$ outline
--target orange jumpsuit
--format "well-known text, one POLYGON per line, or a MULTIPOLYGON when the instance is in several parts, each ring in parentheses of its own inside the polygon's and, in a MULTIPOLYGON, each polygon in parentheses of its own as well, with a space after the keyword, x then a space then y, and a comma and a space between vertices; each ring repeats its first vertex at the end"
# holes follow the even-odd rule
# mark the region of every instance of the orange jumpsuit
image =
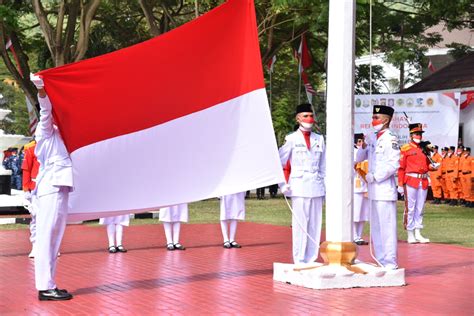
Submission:
POLYGON ((449 198, 453 200, 457 200, 459 197, 459 159, 460 157, 454 154, 452 154, 450 158, 451 159, 448 159, 446 178, 447 189, 449 193, 449 198))
POLYGON ((441 177, 441 184, 443 192, 443 195, 444 199, 449 199, 449 192, 447 188, 447 185, 446 181, 447 177, 447 171, 448 159, 450 159, 449 155, 446 153, 443 157, 443 159, 440 167, 442 176, 441 177))
MULTIPOLYGON (((441 166, 436 170, 432 171, 429 173, 430 177, 433 196, 436 199, 441 199, 442 197, 442 188, 441 179, 442 173, 441 166)), ((441 163, 442 161, 442 156, 438 153, 437 152, 432 156, 432 160, 437 163, 441 163)))
POLYGON ((460 160, 459 174, 461 187, 462 189, 462 194, 461 198, 467 201, 471 198, 471 189, 472 185, 471 181, 472 173, 472 161, 474 157, 472 157, 468 155, 463 155, 460 160))

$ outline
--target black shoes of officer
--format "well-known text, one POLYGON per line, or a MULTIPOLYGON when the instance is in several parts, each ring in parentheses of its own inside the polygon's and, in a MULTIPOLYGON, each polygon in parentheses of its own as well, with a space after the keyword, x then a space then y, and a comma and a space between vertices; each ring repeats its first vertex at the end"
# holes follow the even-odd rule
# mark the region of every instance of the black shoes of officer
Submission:
POLYGON ((368 242, 366 241, 361 238, 357 239, 354 241, 357 245, 368 245, 368 242))
POLYGON ((235 241, 231 241, 233 242, 230 242, 231 247, 234 248, 242 248, 242 246, 235 241))
POLYGON ((231 241, 226 241, 225 243, 224 241, 223 247, 227 249, 236 248, 242 248, 242 246, 235 241, 229 242, 231 241))
POLYGON ((173 245, 174 249, 177 250, 185 250, 186 248, 182 245, 179 243, 177 243, 173 245))
POLYGON ((73 298, 72 294, 68 293, 67 290, 55 288, 56 289, 52 289, 38 292, 38 299, 41 301, 48 301, 48 300, 52 301, 56 301, 69 300, 73 298))
POLYGON ((111 246, 108 248, 108 252, 111 253, 115 253, 120 252, 125 253, 129 250, 125 249, 122 245, 120 245, 116 247, 115 246, 111 246))
POLYGON ((171 251, 175 250, 174 245, 175 244, 170 243, 166 245, 166 249, 169 251, 171 251))
POLYGON ((116 248, 117 251, 119 252, 126 253, 128 250, 123 247, 123 245, 118 245, 116 248))

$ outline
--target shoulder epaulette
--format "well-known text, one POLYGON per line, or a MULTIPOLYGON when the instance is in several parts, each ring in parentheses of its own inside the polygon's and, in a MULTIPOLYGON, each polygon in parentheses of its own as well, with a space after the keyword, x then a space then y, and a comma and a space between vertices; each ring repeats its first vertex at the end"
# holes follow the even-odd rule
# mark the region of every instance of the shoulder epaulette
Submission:
POLYGON ((32 141, 28 143, 25 145, 24 144, 24 149, 30 148, 31 147, 35 145, 36 143, 35 139, 34 141, 33 139, 32 141))
POLYGON ((408 144, 404 144, 400 149, 403 151, 406 151, 412 148, 411 144, 407 143, 408 144))

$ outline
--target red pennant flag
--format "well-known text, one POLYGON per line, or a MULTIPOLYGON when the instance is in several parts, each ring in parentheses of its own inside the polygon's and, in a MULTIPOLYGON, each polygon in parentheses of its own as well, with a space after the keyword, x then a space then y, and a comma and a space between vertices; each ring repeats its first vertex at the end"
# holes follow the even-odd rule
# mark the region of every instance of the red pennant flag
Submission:
POLYGON ((276 55, 275 55, 268 61, 267 66, 267 68, 270 73, 273 73, 274 65, 276 61, 276 55))
POLYGON ((70 196, 69 220, 78 220, 123 214, 190 202, 284 182, 265 89, 253 0, 230 0, 210 12, 174 30, 137 45, 95 58, 41 72, 45 82, 45 87, 53 105, 54 114, 73 163, 74 175, 74 191, 70 196), (187 88, 183 90, 183 77, 187 88))
POLYGON ((433 64, 431 60, 431 58, 429 59, 428 68, 430 71, 432 73, 436 71, 436 69, 433 64))
POLYGON ((308 48, 306 39, 304 35, 304 33, 301 37, 301 40, 300 45, 298 50, 298 54, 300 63, 300 67, 299 69, 300 73, 311 66, 312 62, 311 56, 308 48))
POLYGON ((17 70, 22 77, 23 77, 23 75, 22 71, 20 67, 20 65, 17 54, 16 53, 12 44, 11 38, 10 40, 9 38, 7 42, 5 45, 7 50, 9 49, 11 52, 14 58, 15 62, 17 66, 17 70))

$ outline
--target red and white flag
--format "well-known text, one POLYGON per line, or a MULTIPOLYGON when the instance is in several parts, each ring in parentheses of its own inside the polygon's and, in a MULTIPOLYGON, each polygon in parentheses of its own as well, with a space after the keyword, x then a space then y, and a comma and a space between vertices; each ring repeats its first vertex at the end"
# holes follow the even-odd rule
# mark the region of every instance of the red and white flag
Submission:
POLYGON ((74 221, 155 209, 159 207, 201 200, 284 182, 266 94, 258 38, 254 5, 252 0, 229 0, 225 4, 174 30, 137 45, 95 58, 41 72, 45 82, 45 88, 52 102, 54 114, 73 163, 74 189, 70 196, 69 220, 74 221))
POLYGON ((9 38, 5 45, 6 49, 11 51, 12 54, 14 59, 17 66, 17 70, 22 78, 23 76, 22 71, 20 67, 20 65, 17 54, 16 53, 12 44, 11 38, 10 40, 9 38))
POLYGON ((436 69, 433 64, 431 60, 431 58, 429 59, 428 68, 430 71, 432 73, 436 71, 436 69))
POLYGON ((311 66, 312 62, 311 56, 308 48, 306 39, 304 35, 304 33, 301 37, 301 40, 297 56, 298 56, 299 64, 299 72, 302 73, 303 71, 311 66))
POLYGON ((276 55, 275 55, 268 61, 267 66, 267 68, 270 73, 273 73, 274 67, 274 65, 276 61, 276 55))

